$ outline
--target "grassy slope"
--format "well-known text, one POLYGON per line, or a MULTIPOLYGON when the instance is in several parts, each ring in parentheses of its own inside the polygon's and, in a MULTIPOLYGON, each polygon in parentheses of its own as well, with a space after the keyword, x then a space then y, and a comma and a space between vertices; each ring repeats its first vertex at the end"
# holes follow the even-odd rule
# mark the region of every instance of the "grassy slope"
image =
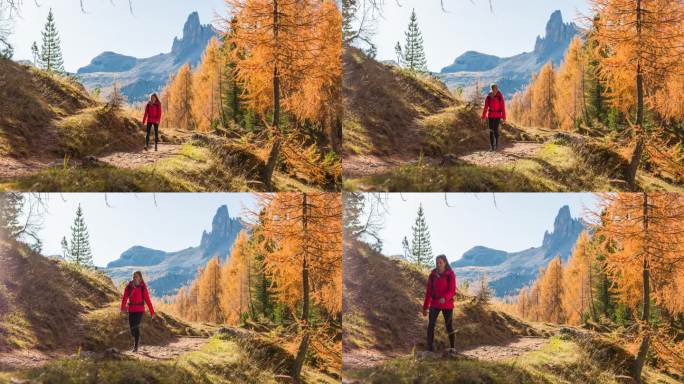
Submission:
MULTIPOLYGON (((510 360, 491 362, 466 359, 415 358, 412 351, 423 349, 425 321, 419 314, 427 276, 425 271, 417 269, 401 261, 388 258, 372 250, 364 243, 349 243, 345 249, 344 260, 345 273, 344 280, 344 352, 356 349, 373 349, 405 356, 393 358, 374 368, 344 371, 345 378, 351 381, 378 383, 490 383, 494 384, 533 383, 619 383, 617 376, 626 374, 623 364, 627 351, 601 334, 580 339, 566 333, 551 337, 549 343, 539 351, 530 352, 510 360), (417 343, 409 343, 411 336, 420 338, 417 343)), ((519 336, 551 336, 553 328, 543 324, 529 324, 497 309, 470 304, 468 298, 460 296, 454 312, 457 347, 462 348, 505 343, 519 336)), ((674 383, 678 381, 647 366, 644 375, 646 383, 674 383)), ((446 348, 446 336, 438 326, 436 348, 446 348)))
POLYGON ((90 96, 82 85, 72 79, 15 63, 9 60, 0 59, 0 99, 4 101, 0 108, 0 154, 21 157, 60 157, 66 155, 74 157, 98 155, 115 151, 132 150, 144 137, 136 121, 124 111, 113 111, 90 96))

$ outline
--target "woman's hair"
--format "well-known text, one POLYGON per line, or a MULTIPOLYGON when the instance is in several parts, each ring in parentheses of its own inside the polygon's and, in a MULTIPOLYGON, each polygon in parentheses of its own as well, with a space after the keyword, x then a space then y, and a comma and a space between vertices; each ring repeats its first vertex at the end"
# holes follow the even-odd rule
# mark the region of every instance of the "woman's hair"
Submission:
POLYGON ((493 91, 495 87, 496 88, 498 89, 498 85, 496 83, 492 83, 490 86, 490 87, 493 91))
POLYGON ((437 256, 435 262, 440 259, 441 259, 444 261, 445 265, 445 270, 451 270, 451 267, 446 256, 447 255, 442 254, 437 256))
POLYGON ((158 93, 153 93, 150 97, 155 99, 156 104, 157 103, 160 103, 160 100, 157 94, 158 93))
POLYGON ((135 275, 133 276, 138 275, 142 283, 143 282, 144 282, 143 276, 141 271, 136 271, 132 274, 135 275))

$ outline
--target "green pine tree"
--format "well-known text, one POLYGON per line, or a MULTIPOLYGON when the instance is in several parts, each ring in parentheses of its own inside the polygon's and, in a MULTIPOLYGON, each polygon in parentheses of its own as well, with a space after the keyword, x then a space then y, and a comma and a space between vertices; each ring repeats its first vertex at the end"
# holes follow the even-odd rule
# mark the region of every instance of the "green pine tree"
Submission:
POLYGON ((418 27, 415 9, 412 12, 408 29, 405 33, 406 42, 404 47, 403 56, 404 66, 408 69, 412 71, 424 73, 428 72, 427 66, 427 62, 424 49, 422 35, 418 27))
POLYGON ((42 45, 39 60, 39 65, 42 69, 53 72, 64 72, 64 65, 61 48, 61 43, 52 10, 50 9, 44 29, 41 33, 42 35, 42 45))
POLYGON ((79 203, 73 225, 71 228, 71 241, 69 253, 69 261, 70 261, 78 266, 92 267, 93 265, 92 254, 87 227, 84 218, 82 209, 79 203))
POLYGON ((432 258, 433 258, 431 246, 430 235, 422 204, 420 204, 415 222, 412 228, 412 236, 409 260, 415 264, 429 267, 432 266, 432 258))

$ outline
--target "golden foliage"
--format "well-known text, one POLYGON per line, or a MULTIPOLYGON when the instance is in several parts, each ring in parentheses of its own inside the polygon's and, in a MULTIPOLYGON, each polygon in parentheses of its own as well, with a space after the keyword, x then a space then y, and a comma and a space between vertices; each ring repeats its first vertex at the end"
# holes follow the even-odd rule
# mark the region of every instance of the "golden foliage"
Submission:
POLYGON ((193 73, 192 90, 193 95, 191 107, 193 119, 197 131, 208 132, 212 130, 212 125, 222 117, 221 111, 223 107, 222 92, 223 72, 226 65, 225 57, 221 51, 220 44, 216 38, 212 38, 209 43, 203 55, 202 61, 193 73))
POLYGON ((584 65, 585 59, 582 52, 582 43, 580 37, 576 36, 572 41, 566 53, 565 58, 556 75, 555 105, 554 106, 559 128, 566 131, 572 130, 585 111, 584 92, 584 65))
POLYGON ((227 43, 235 46, 230 59, 236 63, 236 77, 244 86, 244 95, 251 108, 264 115, 277 103, 274 94, 276 79, 278 83, 280 101, 283 108, 298 119, 320 119, 337 99, 336 98, 341 81, 341 16, 334 2, 329 0, 226 0, 234 19, 225 23, 233 25, 232 34, 226 35, 227 43))
POLYGON ((169 82, 163 92, 163 100, 166 106, 166 113, 164 116, 164 126, 185 129, 194 129, 194 122, 192 114, 193 96, 193 78, 190 65, 187 64, 180 68, 178 72, 169 82))
POLYGON ((294 310, 305 297, 304 279, 307 278, 310 289, 311 300, 333 315, 340 315, 342 302, 342 205, 341 196, 336 193, 280 193, 259 195, 261 209, 260 220, 265 238, 278 246, 272 251, 265 255, 265 269, 273 277, 273 289, 278 300, 294 310))

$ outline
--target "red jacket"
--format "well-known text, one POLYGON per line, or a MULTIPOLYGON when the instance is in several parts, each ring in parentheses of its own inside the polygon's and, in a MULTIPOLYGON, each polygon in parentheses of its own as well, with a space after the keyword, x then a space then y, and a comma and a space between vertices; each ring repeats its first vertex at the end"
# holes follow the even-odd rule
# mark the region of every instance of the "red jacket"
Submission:
POLYGON ((161 120, 162 114, 162 108, 161 103, 157 102, 156 103, 148 102, 145 109, 143 120, 143 125, 147 123, 159 124, 161 120))
POLYGON ((482 114, 482 118, 500 118, 506 121, 506 114, 504 97, 502 93, 499 91, 494 95, 490 92, 486 98, 485 101, 484 109, 482 114))
POLYGON ((452 269, 448 269, 440 276, 435 268, 431 273, 428 279, 425 298, 423 308, 425 310, 429 308, 442 309, 453 309, 454 307, 453 299, 456 293, 456 276, 452 269), (440 303, 440 298, 444 298, 444 303, 440 303))
POLYGON ((127 309, 128 312, 145 312, 144 304, 146 303, 151 315, 155 314, 146 285, 143 281, 136 288, 132 281, 127 284, 122 297, 121 308, 122 312, 127 309))

